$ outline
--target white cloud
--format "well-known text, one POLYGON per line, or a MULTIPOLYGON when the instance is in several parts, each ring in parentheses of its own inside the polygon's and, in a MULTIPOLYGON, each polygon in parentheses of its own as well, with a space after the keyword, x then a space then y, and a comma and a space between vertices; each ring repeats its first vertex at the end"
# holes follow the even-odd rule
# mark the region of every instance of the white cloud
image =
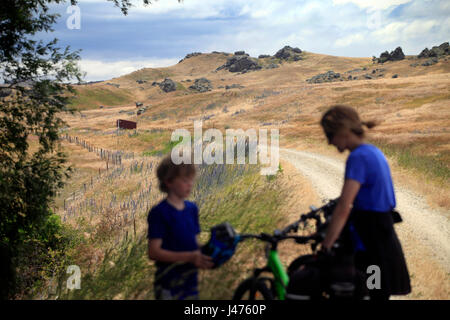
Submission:
POLYGON ((372 34, 379 42, 384 43, 390 43, 397 42, 400 38, 404 29, 407 25, 407 23, 405 22, 393 22, 379 29, 372 32, 372 34))
MULTIPOLYGON (((220 17, 226 15, 226 8, 238 8, 243 7, 246 1, 242 0, 186 0, 181 2, 181 3, 176 0, 165 0, 153 1, 150 5, 145 5, 142 0, 131 0, 132 5, 128 10, 128 15, 124 16, 118 9, 114 9, 110 14, 102 14, 97 17, 100 19, 109 19, 107 20, 117 19, 121 20, 128 19, 147 19, 153 17, 158 17, 169 14, 175 15, 179 18, 204 19, 214 17, 220 17)), ((104 4, 107 0, 79 0, 80 4, 87 3, 97 3, 100 5, 104 4)), ((264 8, 264 6, 259 6, 259 9, 264 8)), ((268 0, 262 0, 268 2, 268 0)))
POLYGON ((338 5, 346 4, 347 3, 351 3, 355 4, 361 8, 366 9, 372 10, 373 9, 386 9, 392 6, 394 6, 410 2, 413 0, 333 0, 333 4, 338 5))
POLYGON ((335 41, 335 45, 338 47, 345 47, 355 43, 360 43, 364 41, 365 39, 365 35, 361 33, 356 33, 358 34, 352 34, 348 36, 341 38, 340 38, 335 41))
MULTIPOLYGON (((106 0, 80 0, 81 5, 85 2, 97 2, 97 6, 87 6, 82 14, 97 22, 106 19, 121 19, 116 22, 105 21, 104 34, 117 33, 117 46, 121 46, 121 57, 133 56, 138 53, 142 58, 132 58, 112 63, 97 61, 83 63, 89 71, 88 79, 106 79, 133 71, 145 66, 162 66, 174 63, 187 53, 194 51, 210 52, 214 50, 232 52, 238 50, 244 50, 254 56, 261 54, 273 54, 284 45, 295 46, 308 51, 333 55, 369 57, 402 45, 405 54, 417 54, 421 49, 447 41, 450 33, 450 1, 446 0, 307 0, 303 1, 281 0, 184 0, 182 4, 174 0, 160 0, 148 6, 144 6, 141 0, 132 0, 135 6, 130 9, 128 16, 123 16, 117 8, 112 9, 111 3, 105 8, 106 0), (144 31, 147 24, 155 29, 149 28, 148 35, 133 29, 133 23, 138 20, 144 31), (153 59, 145 57, 141 52, 152 52, 152 56, 174 57, 178 59, 153 59), (396 10, 397 5, 408 4, 396 10), (122 30, 122 26, 126 27, 127 33, 122 30)), ((96 44, 92 46, 94 52, 101 51, 100 45, 96 44)), ((107 59, 113 59, 109 50, 105 55, 107 59)))
MULTIPOLYGON (((445 24, 443 25, 437 21, 431 19, 425 20, 417 20, 410 22, 394 22, 387 25, 373 32, 372 36, 380 42, 383 43, 399 43, 401 42, 406 43, 415 39, 422 39, 433 33, 431 29, 436 28, 438 30, 442 28, 446 28, 445 24)), ((448 19, 447 21, 447 31, 448 29, 448 19)), ((440 31, 438 33, 434 35, 439 35, 440 31)))
POLYGON ((105 61, 88 59, 83 59, 78 63, 82 70, 87 72, 86 78, 83 80, 90 81, 105 80, 124 75, 143 68, 150 68, 165 67, 173 65, 177 63, 178 59, 159 59, 154 59, 130 60, 125 60, 109 62, 105 61))

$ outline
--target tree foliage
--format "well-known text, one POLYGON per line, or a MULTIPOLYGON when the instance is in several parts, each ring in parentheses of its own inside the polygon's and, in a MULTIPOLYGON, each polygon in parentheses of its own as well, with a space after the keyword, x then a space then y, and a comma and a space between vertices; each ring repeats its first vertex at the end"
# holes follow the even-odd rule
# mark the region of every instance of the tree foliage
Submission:
MULTIPOLYGON (((61 49, 56 38, 47 42, 36 40, 37 33, 51 33, 59 15, 50 12, 50 5, 64 3, 77 4, 77 0, 2 0, 2 9, 0 13, 0 218, 0 295, 2 299, 15 297, 26 269, 36 261, 32 261, 36 251, 41 252, 38 263, 55 256, 50 254, 61 245, 59 234, 62 226, 54 220, 59 218, 53 214, 49 208, 57 190, 63 186, 64 177, 69 177, 70 168, 64 168, 65 156, 59 147, 58 138, 59 129, 65 125, 59 115, 63 112, 74 112, 68 106, 69 98, 76 92, 70 82, 82 80, 83 75, 76 62, 80 59, 79 51, 71 51, 69 47, 61 49), (42 252, 48 252, 47 257, 42 258, 42 252)), ((131 0, 107 0, 113 2, 125 16, 132 5, 131 0)), ((142 0, 145 5, 152 4, 151 0, 142 0)), ((29 280, 35 280, 36 275, 32 275, 29 280)), ((24 281, 28 287, 30 281, 24 281)))
POLYGON ((79 58, 79 51, 72 52, 69 47, 62 49, 58 47, 57 38, 47 42, 34 39, 37 32, 52 32, 51 26, 55 23, 58 15, 49 13, 49 4, 62 2, 59 0, 3 0, 0 15, 0 79, 3 83, 0 88, 0 216, 1 294, 2 298, 12 298, 17 286, 16 270, 20 270, 19 253, 27 241, 37 238, 42 230, 47 230, 52 213, 48 208, 56 192, 63 185, 63 177, 70 172, 64 170, 65 155, 59 150, 58 133, 63 123, 59 116, 60 112, 71 111, 67 108, 68 100, 75 91, 69 82, 75 79, 81 82, 82 74, 77 65, 79 58))

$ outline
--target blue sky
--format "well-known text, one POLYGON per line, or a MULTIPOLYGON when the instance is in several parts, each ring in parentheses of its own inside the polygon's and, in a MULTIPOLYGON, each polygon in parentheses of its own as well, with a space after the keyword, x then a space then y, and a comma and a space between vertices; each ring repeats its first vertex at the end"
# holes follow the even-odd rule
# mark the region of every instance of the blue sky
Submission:
POLYGON ((66 21, 71 14, 65 13, 70 3, 53 6, 52 11, 62 14, 52 34, 40 35, 43 39, 57 37, 62 45, 70 45, 72 49, 82 49, 80 66, 87 74, 85 80, 104 80, 125 74, 144 67, 161 67, 175 64, 188 53, 196 51, 204 52, 219 51, 233 52, 239 50, 244 50, 254 56, 261 54, 272 54, 285 45, 294 46, 312 52, 351 57, 370 57, 401 46, 406 54, 417 54, 425 47, 430 47, 449 40, 450 30, 450 1, 446 0, 184 0, 182 4, 174 0, 160 0, 144 7, 141 0, 132 0, 134 5, 126 17, 112 3, 105 0, 79 0, 81 29, 67 29, 66 21))

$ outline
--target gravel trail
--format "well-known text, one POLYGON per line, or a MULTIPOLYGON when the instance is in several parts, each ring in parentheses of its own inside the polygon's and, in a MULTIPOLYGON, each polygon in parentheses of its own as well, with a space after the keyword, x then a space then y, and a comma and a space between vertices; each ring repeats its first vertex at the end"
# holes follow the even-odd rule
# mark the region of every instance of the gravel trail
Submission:
MULTIPOLYGON (((401 213, 403 220, 401 224, 402 234, 413 237, 417 240, 421 248, 414 248, 417 250, 427 250, 427 253, 431 253, 431 257, 448 273, 450 272, 450 228, 448 218, 428 206, 422 196, 413 192, 404 186, 398 185, 394 182, 395 192, 397 204, 397 210, 401 213)), ((280 158, 289 162, 307 178, 310 180, 315 190, 322 199, 331 199, 339 196, 342 188, 345 163, 339 160, 322 155, 304 151, 280 148, 280 158)))

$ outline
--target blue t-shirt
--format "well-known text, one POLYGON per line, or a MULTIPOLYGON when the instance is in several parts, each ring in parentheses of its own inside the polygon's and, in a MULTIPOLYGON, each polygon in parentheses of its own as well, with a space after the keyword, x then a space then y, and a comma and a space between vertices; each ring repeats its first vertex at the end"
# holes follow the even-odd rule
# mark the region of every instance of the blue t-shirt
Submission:
MULTIPOLYGON (((198 212, 198 208, 195 203, 188 201, 184 201, 184 210, 178 210, 165 199, 152 208, 148 215, 148 239, 158 238, 162 239, 161 248, 172 251, 193 251, 198 249, 196 236, 200 231, 198 212)), ((172 290, 172 295, 180 295, 195 294, 197 285, 197 269, 194 265, 189 263, 179 264, 168 263, 157 261, 156 264, 157 267, 155 284, 160 285, 166 289, 172 290)))
POLYGON ((361 183, 361 187, 357 195, 353 205, 355 209, 372 211, 385 212, 392 210, 396 206, 396 202, 390 169, 387 161, 383 153, 374 145, 363 143, 352 151, 347 159, 345 171, 345 179, 352 179, 361 183))

